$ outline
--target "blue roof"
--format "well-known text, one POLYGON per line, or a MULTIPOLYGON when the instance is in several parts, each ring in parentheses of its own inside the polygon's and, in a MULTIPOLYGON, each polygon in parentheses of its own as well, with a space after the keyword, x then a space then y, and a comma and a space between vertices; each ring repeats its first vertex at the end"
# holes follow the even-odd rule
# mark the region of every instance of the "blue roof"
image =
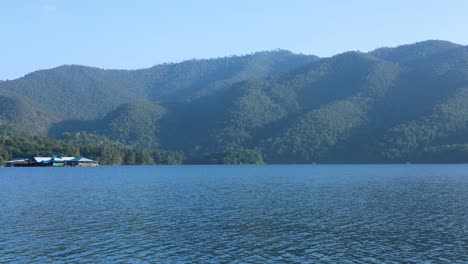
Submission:
POLYGON ((39 163, 49 163, 53 161, 54 162, 72 162, 70 161, 79 162, 94 162, 93 160, 82 157, 63 157, 55 155, 51 157, 34 157, 34 160, 39 163))

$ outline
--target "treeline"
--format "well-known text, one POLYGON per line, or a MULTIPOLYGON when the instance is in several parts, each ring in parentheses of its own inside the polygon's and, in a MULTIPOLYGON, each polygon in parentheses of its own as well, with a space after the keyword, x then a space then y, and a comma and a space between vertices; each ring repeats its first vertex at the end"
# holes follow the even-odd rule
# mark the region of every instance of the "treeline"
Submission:
POLYGON ((103 137, 92 135, 85 133, 79 133, 72 135, 66 135, 65 139, 54 139, 45 137, 28 135, 11 125, 4 123, 0 125, 0 163, 2 164, 7 160, 14 158, 26 158, 34 156, 49 156, 53 155, 68 156, 83 156, 97 161, 103 165, 120 165, 124 164, 129 165, 176 164, 181 164, 184 159, 183 153, 178 152, 154 149, 148 150, 141 150, 113 142, 103 137))
POLYGON ((186 158, 182 152, 156 149, 139 149, 116 142, 111 140, 106 137, 92 134, 86 132, 66 133, 59 139, 30 135, 10 124, 4 123, 0 123, 0 164, 4 164, 8 160, 14 158, 27 158, 35 156, 50 156, 54 155, 65 156, 81 156, 98 161, 102 165, 152 165, 159 164, 170 165, 187 163, 188 164, 263 164, 264 162, 261 154, 258 150, 254 150, 242 148, 234 148, 223 152, 207 153, 197 156, 186 158))
POLYGON ((264 164, 264 162, 260 151, 242 148, 238 148, 236 149, 232 149, 220 152, 209 153, 187 160, 187 164, 221 164, 232 165, 253 164, 257 165, 264 164))

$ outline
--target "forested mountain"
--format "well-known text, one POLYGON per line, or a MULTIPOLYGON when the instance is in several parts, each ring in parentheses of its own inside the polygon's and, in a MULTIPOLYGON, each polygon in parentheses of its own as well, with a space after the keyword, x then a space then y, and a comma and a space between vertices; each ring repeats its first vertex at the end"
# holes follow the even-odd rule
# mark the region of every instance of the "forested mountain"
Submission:
POLYGON ((19 127, 66 140, 67 135, 85 134, 103 138, 142 150, 161 149, 184 152, 187 162, 198 163, 357 163, 402 162, 468 162, 468 47, 444 41, 426 41, 394 48, 381 48, 368 53, 348 52, 328 58, 292 54, 286 51, 262 52, 244 56, 159 65, 148 69, 129 71, 104 70, 79 66, 64 66, 50 70, 36 72, 16 80, 0 82, 0 119, 14 123, 19 127))
MULTIPOLYGON (((40 123, 21 122, 20 118, 12 121, 26 128, 42 132, 53 123, 68 120, 91 120, 102 117, 122 104, 148 100, 159 101, 185 101, 213 94, 217 91, 225 89, 233 83, 249 79, 262 77, 302 65, 318 59, 314 56, 297 55, 287 51, 278 50, 270 52, 260 52, 250 55, 204 60, 192 60, 180 63, 158 65, 151 68, 139 70, 104 70, 96 68, 74 65, 61 66, 53 69, 37 71, 15 80, 0 82, 0 96, 7 97, 3 100, 14 100, 21 98, 27 101, 31 109, 19 109, 24 112, 31 110, 27 114, 33 114, 35 109, 44 109, 46 118, 40 123)), ((0 112, 8 111, 8 107, 0 103, 0 112)))

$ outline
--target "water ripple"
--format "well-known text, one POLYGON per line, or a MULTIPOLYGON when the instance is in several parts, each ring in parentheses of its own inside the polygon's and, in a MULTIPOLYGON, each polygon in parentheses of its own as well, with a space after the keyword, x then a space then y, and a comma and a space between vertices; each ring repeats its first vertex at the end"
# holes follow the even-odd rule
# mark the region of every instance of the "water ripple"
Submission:
POLYGON ((0 263, 152 263, 156 262, 171 263, 189 262, 204 263, 302 263, 306 262, 339 263, 468 263, 468 204, 468 166, 422 168, 415 166, 347 166, 247 167, 201 167, 136 167, 122 168, 106 167, 90 170, 14 170, 1 169, 0 181, 0 263))

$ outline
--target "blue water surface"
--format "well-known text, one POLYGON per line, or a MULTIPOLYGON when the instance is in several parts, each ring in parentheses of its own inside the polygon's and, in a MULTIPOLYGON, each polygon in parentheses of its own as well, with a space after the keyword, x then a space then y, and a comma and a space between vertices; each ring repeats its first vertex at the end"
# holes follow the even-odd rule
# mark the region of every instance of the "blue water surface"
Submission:
POLYGON ((468 263, 468 165, 273 165, 265 166, 106 166, 95 168, 0 168, 0 263, 227 263, 337 263, 468 263))

